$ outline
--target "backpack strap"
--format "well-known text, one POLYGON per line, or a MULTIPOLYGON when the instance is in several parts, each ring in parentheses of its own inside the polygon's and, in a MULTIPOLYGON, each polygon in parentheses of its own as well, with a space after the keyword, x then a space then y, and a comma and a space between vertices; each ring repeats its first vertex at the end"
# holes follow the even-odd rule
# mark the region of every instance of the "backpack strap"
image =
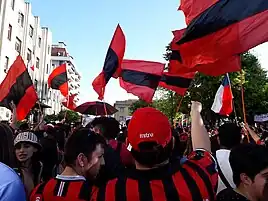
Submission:
POLYGON ((216 155, 215 153, 214 157, 216 161, 218 169, 218 173, 220 178, 226 187, 229 188, 234 189, 232 187, 226 178, 222 171, 217 159, 216 155))

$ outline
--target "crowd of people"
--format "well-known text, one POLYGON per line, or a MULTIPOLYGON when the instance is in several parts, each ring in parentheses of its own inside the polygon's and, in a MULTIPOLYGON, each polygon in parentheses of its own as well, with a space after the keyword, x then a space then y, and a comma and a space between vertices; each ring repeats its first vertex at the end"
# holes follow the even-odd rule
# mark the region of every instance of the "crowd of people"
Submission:
MULTIPOLYGON (((206 129, 201 116, 202 105, 198 102, 192 102, 191 111, 191 124, 188 128, 172 127, 167 117, 159 111, 151 107, 137 109, 130 120, 125 123, 127 127, 121 129, 118 121, 111 117, 97 117, 85 127, 78 125, 73 128, 63 122, 56 124, 45 123, 42 119, 38 125, 31 127, 26 123, 17 128, 13 119, 11 124, 4 122, 0 123, 0 201, 90 201, 215 201, 232 201, 236 200, 247 201, 268 201, 268 151, 265 130, 259 130, 246 124, 242 126, 235 123, 225 123, 217 129, 206 129)), ((16 114, 16 109, 13 105, 13 114, 16 114)))

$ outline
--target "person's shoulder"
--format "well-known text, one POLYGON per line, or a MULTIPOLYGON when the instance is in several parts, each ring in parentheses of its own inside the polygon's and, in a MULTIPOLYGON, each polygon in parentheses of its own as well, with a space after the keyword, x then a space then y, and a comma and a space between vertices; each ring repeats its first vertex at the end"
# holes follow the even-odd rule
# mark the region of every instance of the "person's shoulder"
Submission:
POLYGON ((6 165, 0 162, 0 172, 1 178, 0 183, 4 183, 8 181, 9 182, 13 181, 20 180, 19 175, 15 172, 16 171, 6 165))
POLYGON ((206 168, 209 166, 214 166, 216 169, 216 160, 213 155, 209 152, 203 149, 198 149, 194 151, 188 156, 188 160, 196 163, 206 168))
POLYGON ((228 200, 232 201, 236 200, 245 201, 249 201, 246 198, 241 195, 237 193, 232 189, 231 188, 227 188, 223 190, 219 193, 218 192, 217 199, 215 200, 220 201, 230 201, 228 200))
POLYGON ((19 177, 16 173, 15 171, 14 171, 9 167, 2 163, 0 163, 0 173, 1 177, 0 184, 0 197, 4 200, 18 200, 22 201, 26 200, 26 196, 25 194, 24 187, 19 177))

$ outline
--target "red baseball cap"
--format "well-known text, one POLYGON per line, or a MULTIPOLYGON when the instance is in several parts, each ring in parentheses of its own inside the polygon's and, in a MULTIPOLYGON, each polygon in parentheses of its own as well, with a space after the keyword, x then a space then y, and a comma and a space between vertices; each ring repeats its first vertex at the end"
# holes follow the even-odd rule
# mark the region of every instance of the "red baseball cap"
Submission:
POLYGON ((161 112, 157 110, 154 108, 147 107, 145 108, 141 108, 135 111, 130 121, 128 129, 128 142, 130 147, 137 151, 139 151, 139 144, 142 142, 155 142, 163 147, 165 147, 170 141, 172 137, 171 128, 168 118, 161 112))

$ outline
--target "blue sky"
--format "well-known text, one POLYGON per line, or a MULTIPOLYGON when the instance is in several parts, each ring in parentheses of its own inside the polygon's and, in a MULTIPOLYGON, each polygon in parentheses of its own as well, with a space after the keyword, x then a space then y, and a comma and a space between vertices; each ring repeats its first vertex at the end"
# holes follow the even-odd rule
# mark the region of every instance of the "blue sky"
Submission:
MULTIPOLYGON (((184 27, 184 18, 182 13, 177 11, 179 0, 170 0, 166 1, 160 0, 137 0, 133 1, 127 0, 104 0, 98 1, 94 0, 81 0, 77 1, 69 0, 32 0, 32 13, 41 17, 41 26, 48 26, 51 30, 53 34, 53 42, 64 41, 68 46, 69 53, 74 57, 78 71, 82 74, 81 91, 81 101, 96 100, 97 96, 93 90, 91 84, 93 80, 101 71, 106 53, 117 23, 119 22, 126 36, 127 44, 125 58, 132 59, 139 59, 157 61, 164 61, 162 56, 165 51, 165 47, 170 41, 172 37, 171 30, 182 28, 184 27)), ((112 103, 116 100, 122 100, 133 97, 119 87, 118 80, 113 79, 107 84, 105 96, 105 101, 112 103)))
MULTIPOLYGON (((177 10, 180 0, 95 0, 32 0, 32 11, 34 15, 38 15, 41 19, 41 25, 49 27, 53 34, 53 42, 63 41, 67 44, 70 54, 74 57, 78 70, 82 76, 81 87, 81 94, 80 98, 82 102, 96 100, 97 96, 91 85, 92 81, 101 72, 106 52, 117 24, 119 22, 126 36, 127 44, 125 58, 130 59, 139 59, 157 61, 164 61, 162 56, 165 51, 165 47, 170 41, 172 37, 171 31, 185 27, 183 14, 177 10)), ((120 88, 118 81, 113 79, 107 84, 105 96, 105 102, 113 103, 117 100, 123 100, 133 97, 120 88)), ((264 45, 256 49, 257 54, 261 56, 261 62, 268 65, 268 60, 263 56, 259 53, 268 49, 268 45, 264 45)))

